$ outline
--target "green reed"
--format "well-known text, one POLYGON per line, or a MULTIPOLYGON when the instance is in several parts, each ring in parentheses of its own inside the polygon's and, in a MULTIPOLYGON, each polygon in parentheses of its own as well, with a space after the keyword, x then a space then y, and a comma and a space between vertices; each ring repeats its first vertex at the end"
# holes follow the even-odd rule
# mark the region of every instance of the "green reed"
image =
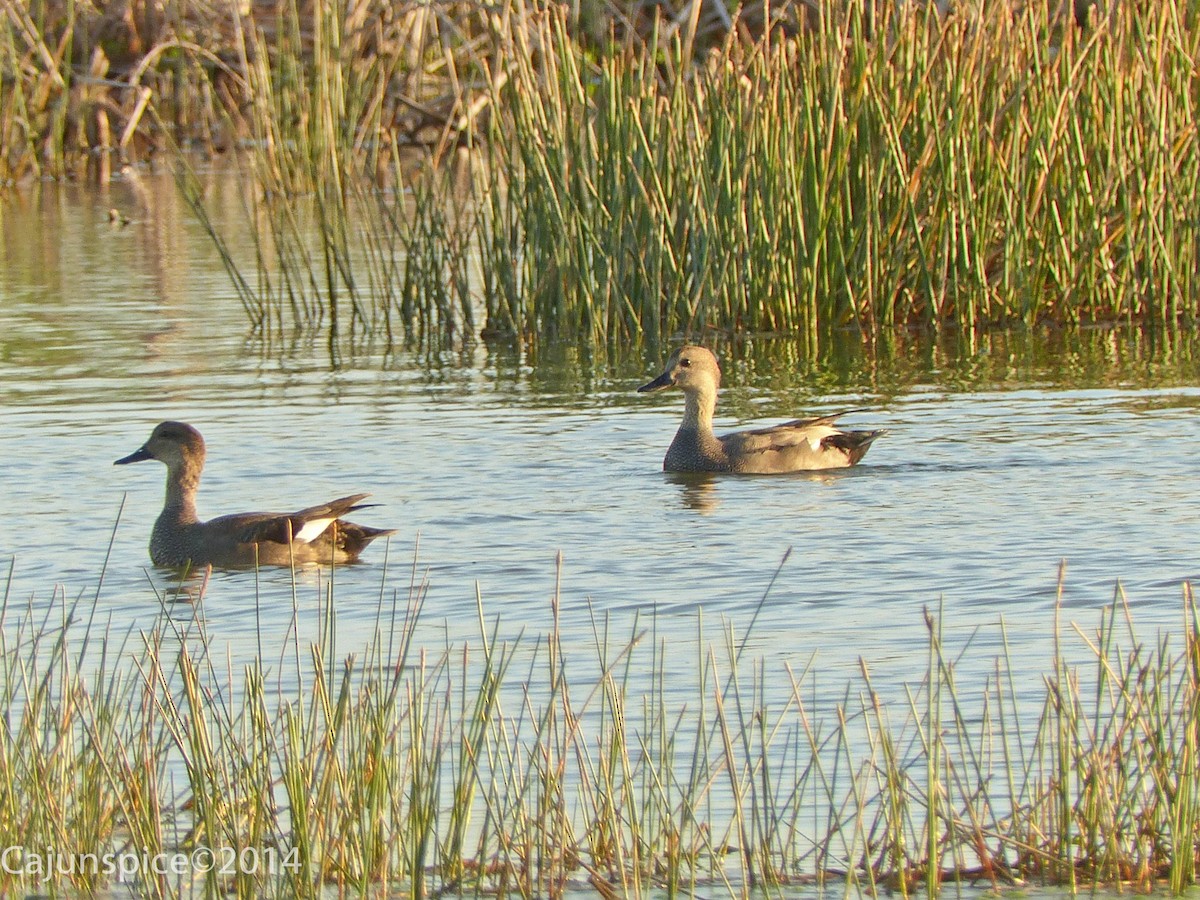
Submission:
POLYGON ((238 48, 252 105, 237 110, 235 128, 249 139, 249 149, 238 158, 246 188, 245 204, 253 238, 251 253, 230 249, 207 211, 205 196, 186 156, 177 155, 177 173, 185 198, 215 242, 254 328, 268 338, 294 333, 325 334, 334 358, 345 342, 371 338, 431 343, 430 333, 449 337, 478 331, 467 289, 469 250, 462 237, 470 230, 457 221, 469 213, 432 194, 434 184, 426 179, 380 186, 379 172, 398 178, 405 165, 382 117, 390 84, 399 77, 399 59, 373 53, 370 45, 380 36, 368 28, 344 29, 347 7, 328 3, 317 17, 303 16, 297 3, 283 5, 268 38, 265 26, 247 21, 238 32, 238 48))
MULTIPOLYGON (((775 29, 735 28, 722 39, 697 20, 647 9, 644 28, 622 28, 613 9, 609 37, 597 41, 594 14, 516 2, 493 11, 455 6, 442 18, 412 6, 386 17, 377 7, 326 3, 313 18, 289 1, 270 20, 236 15, 223 22, 226 131, 239 136, 255 245, 235 251, 223 240, 190 177, 180 176, 186 196, 218 244, 254 326, 269 336, 297 331, 324 334, 335 356, 345 340, 370 339, 444 346, 484 335, 658 344, 686 332, 801 334, 813 353, 832 330, 851 327, 880 340, 899 325, 965 330, 1040 323, 1137 322, 1171 327, 1193 320, 1197 256, 1192 201, 1200 188, 1191 72, 1198 50, 1194 3, 1178 0, 1143 8, 1125 3, 1080 25, 1063 16, 1062 4, 977 0, 940 15, 934 3, 822 4, 819 14, 782 13, 775 29), (477 146, 464 164, 451 147, 477 146)), ((150 106, 165 133, 169 117, 150 106)))
POLYGON ((484 269, 512 266, 503 256, 515 247, 523 272, 497 280, 490 320, 537 332, 559 329, 607 340, 710 329, 812 333, 848 324, 871 333, 896 324, 976 326, 1041 321, 1176 321, 1194 314, 1190 289, 1197 266, 1191 203, 1198 187, 1191 66, 1197 49, 1191 3, 1166 3, 1140 13, 1126 4, 1084 30, 1055 17, 1056 5, 980 1, 941 17, 933 4, 885 4, 879 17, 867 21, 861 4, 831 5, 811 31, 746 48, 735 44, 699 63, 684 57, 679 41, 653 38, 647 51, 618 52, 593 63, 571 40, 566 19, 543 16, 518 49, 499 107, 508 113, 491 142, 497 213, 518 237, 484 243, 484 269))
MULTIPOLYGON (((454 172, 427 171, 413 180, 414 203, 378 202, 383 214, 332 217, 360 221, 357 243, 337 230, 320 241, 347 283, 355 262, 370 275, 359 310, 361 324, 424 339, 490 334, 656 344, 682 332, 785 332, 803 335, 814 350, 830 329, 850 326, 879 337, 899 324, 968 329, 1016 323, 1122 321, 1175 325, 1195 314, 1187 299, 1197 263, 1189 203, 1199 185, 1189 76, 1196 40, 1181 2, 1141 12, 1124 7, 1082 31, 1044 7, 986 0, 943 18, 932 5, 901 4, 868 21, 857 4, 830 9, 807 31, 750 45, 732 41, 697 61, 679 31, 595 53, 579 41, 566 12, 517 6, 492 28, 501 59, 483 70, 491 115, 469 197, 455 188, 454 172), (352 243, 388 265, 352 260, 352 243)), ((302 254, 278 252, 280 278, 304 276, 286 292, 311 304, 291 319, 306 322, 337 310, 332 281, 321 284, 302 254)), ((261 208, 295 215, 286 184, 261 208)), ((336 155, 350 172, 359 158, 348 145, 336 155)), ((356 208, 368 211, 379 194, 363 189, 356 208)), ((307 100, 303 93, 292 104, 321 120, 307 100)), ((305 146, 281 133, 270 145, 305 146)), ((312 165, 305 184, 327 182, 312 165)))
MULTIPOLYGON (((1042 689, 1020 697, 1007 650, 996 659, 994 676, 968 693, 956 673, 974 638, 949 646, 938 613, 929 613, 925 675, 899 699, 880 696, 869 668, 833 695, 817 684, 814 665, 781 671, 744 651, 746 635, 726 621, 714 641, 698 615, 693 672, 669 676, 666 661, 678 654, 657 616, 640 617, 619 637, 608 617, 593 611, 593 648, 569 649, 557 624, 563 589, 556 585, 548 634, 502 641, 479 596, 479 639, 431 646, 419 636, 427 583, 415 568, 404 589, 381 582, 377 636, 362 648, 338 646, 336 572, 321 590, 319 638, 307 645, 298 638, 301 603, 293 607, 284 649, 261 653, 240 672, 226 671, 205 624, 202 587, 194 609, 166 602, 154 626, 120 637, 95 618, 95 602, 54 595, 18 606, 6 589, 0 638, 0 694, 10 712, 0 733, 0 844, 33 852, 185 852, 211 846, 239 866, 136 879, 135 891, 151 897, 227 892, 243 896, 319 896, 325 891, 437 893, 481 890, 556 895, 586 884, 602 894, 789 891, 808 884, 854 891, 940 894, 949 883, 1165 887, 1178 894, 1194 884, 1200 806, 1195 785, 1200 629, 1191 592, 1184 594, 1185 628, 1147 644, 1137 639, 1120 589, 1093 633, 1062 628, 1042 689), (248 864, 270 854, 281 864, 271 873, 248 864), (1068 663, 1082 648, 1091 664, 1068 663)), ((0 871, 4 891, 109 890, 113 873, 12 873, 0 871)))
POLYGON ((4 178, 65 173, 80 150, 136 159, 138 141, 241 148, 256 246, 231 250, 205 213, 203 196, 184 175, 185 193, 220 246, 256 329, 323 333, 334 350, 355 337, 445 344, 486 334, 656 343, 682 333, 788 331, 817 344, 829 330, 849 326, 878 337, 896 326, 978 328, 998 325, 1124 321, 1172 326, 1195 319, 1197 162, 1193 62, 1200 50, 1196 3, 1118 4, 1078 25, 1057 2, 974 0, 941 15, 931 3, 828 3, 818 10, 747 4, 741 21, 720 26, 646 5, 640 17, 605 4, 545 8, 519 1, 497 8, 325 4, 311 17, 293 0, 267 11, 212 10, 178 0, 162 10, 137 2, 120 25, 87 17, 71 2, 12 7, 0 21, 0 132, 4 137, 4 178), (479 146, 466 177, 442 165, 459 143, 479 146))

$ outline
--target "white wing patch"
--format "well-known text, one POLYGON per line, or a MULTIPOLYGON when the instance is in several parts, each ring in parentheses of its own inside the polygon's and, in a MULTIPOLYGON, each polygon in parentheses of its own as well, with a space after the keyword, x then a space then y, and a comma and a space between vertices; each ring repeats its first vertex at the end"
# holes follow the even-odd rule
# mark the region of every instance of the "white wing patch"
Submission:
POLYGON ((839 433, 838 429, 827 425, 823 425, 806 429, 806 437, 811 448, 814 453, 822 450, 822 443, 826 438, 839 433))
POLYGON ((336 518, 336 515, 322 518, 308 520, 299 531, 294 534, 293 539, 295 543, 307 544, 322 534, 326 529, 336 518))

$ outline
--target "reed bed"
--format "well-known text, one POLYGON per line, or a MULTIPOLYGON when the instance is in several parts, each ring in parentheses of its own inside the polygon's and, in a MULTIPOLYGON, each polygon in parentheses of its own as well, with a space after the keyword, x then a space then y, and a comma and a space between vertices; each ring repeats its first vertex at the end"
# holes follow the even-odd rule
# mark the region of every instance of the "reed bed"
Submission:
MULTIPOLYGON (((290 91, 339 58, 354 74, 338 88, 353 93, 367 87, 371 95, 360 117, 338 123, 359 133, 357 148, 366 156, 387 155, 392 143, 429 147, 437 156, 462 139, 489 103, 489 86, 480 75, 503 70, 494 33, 522 25, 509 10, 467 2, 422 3, 351 0, 317 3, 300 0, 244 0, 235 4, 202 0, 134 0, 118 5, 77 4, 68 0, 31 0, 6 4, 0 14, 0 184, 29 177, 78 176, 91 165, 101 179, 109 178, 121 163, 142 161, 176 143, 219 154, 263 134, 269 112, 287 113, 279 127, 304 131, 315 125, 305 108, 265 93, 255 70, 264 64, 298 79, 285 78, 290 91)), ((742 4, 731 11, 722 0, 715 0, 701 16, 687 4, 577 0, 570 13, 578 40, 593 46, 605 44, 617 31, 636 43, 645 23, 660 14, 691 23, 700 43, 712 43, 737 28, 760 34, 767 23, 796 23, 807 13, 809 0, 742 4)), ((301 89, 292 99, 308 102, 301 89)))
MULTIPOLYGON (((352 250, 364 247, 369 284, 356 295, 359 321, 384 324, 389 338, 499 336, 658 344, 682 333, 798 333, 815 346, 834 329, 851 327, 876 340, 897 327, 976 329, 1042 323, 1140 323, 1173 328, 1194 321, 1197 260, 1194 201, 1200 189, 1195 139, 1194 64, 1198 51, 1193 4, 1122 5, 1080 27, 1055 5, 979 0, 944 14, 933 4, 830 5, 794 31, 777 27, 751 42, 734 37, 699 54, 694 23, 658 19, 641 40, 609 44, 602 53, 582 40, 568 10, 515 5, 490 25, 494 52, 475 60, 490 117, 466 121, 460 136, 479 146, 465 198, 458 168, 429 166, 405 180, 415 195, 375 190, 381 158, 362 163, 361 141, 301 152, 295 167, 259 151, 265 215, 290 215, 299 185, 340 185, 340 195, 317 188, 324 260, 282 250, 259 268, 308 286, 314 312, 289 321, 304 326, 337 308, 331 270, 352 287, 352 250), (424 295, 437 298, 393 318, 398 298, 424 295)), ((342 103, 330 114, 292 90, 311 121, 363 122, 362 105, 342 103)), ((294 134, 260 142, 260 147, 305 146, 294 134)), ((282 326, 284 303, 264 303, 282 326)), ((396 156, 386 170, 404 171, 396 156)))
POLYGON ((687 675, 667 662, 680 656, 653 616, 638 620, 623 637, 597 612, 591 650, 567 652, 558 626, 556 593, 549 633, 505 642, 480 608, 478 640, 432 647, 416 639, 426 585, 415 567, 408 588, 381 604, 376 638, 363 648, 338 645, 334 588, 322 593, 320 640, 265 647, 240 673, 227 670, 204 624, 202 590, 194 615, 167 614, 137 634, 113 635, 86 600, 17 603, 5 593, 0 691, 8 711, 0 737, 0 890, 109 890, 120 881, 140 895, 320 896, 323 892, 490 893, 560 896, 580 889, 610 897, 656 892, 784 895, 802 889, 938 895, 946 884, 1002 887, 1029 884, 1183 890, 1194 884, 1199 800, 1195 782, 1200 645, 1194 598, 1186 591, 1182 633, 1139 640, 1119 589, 1093 633, 1057 625, 1056 654, 1039 692, 1022 695, 1006 648, 976 696, 960 688, 957 675, 972 638, 948 646, 937 611, 928 611, 924 677, 886 700, 865 663, 858 681, 831 692, 818 685, 814 659, 775 666, 744 653, 745 634, 726 621, 711 629, 699 615, 687 675))
POLYGON ((1197 164, 1194 66, 1198 47, 1194 4, 1120 5, 1085 29, 1054 15, 1054 7, 983 0, 941 15, 934 4, 907 3, 826 7, 812 28, 790 38, 771 36, 750 47, 734 43, 695 62, 685 37, 656 37, 652 52, 615 55, 593 62, 572 43, 564 21, 545 16, 512 55, 512 76, 498 105, 508 113, 505 141, 493 139, 493 215, 508 241, 484 241, 484 270, 505 272, 489 297, 489 319, 519 331, 582 333, 599 340, 657 339, 683 331, 782 331, 813 336, 844 325, 874 336, 898 326, 974 328, 1053 321, 1190 323, 1195 314, 1197 164))
POLYGON ((97 23, 85 28, 74 5, 9 9, 0 55, 7 86, 0 108, 9 177, 64 171, 63 160, 102 116, 120 119, 121 147, 143 136, 161 150, 190 146, 202 130, 212 145, 239 147, 257 245, 228 248, 186 169, 192 158, 174 154, 186 195, 222 250, 254 326, 266 332, 320 329, 335 350, 348 336, 449 345, 487 336, 657 343, 683 333, 786 332, 817 342, 832 329, 850 327, 876 339, 897 327, 976 329, 1043 322, 1189 325, 1196 319, 1196 198, 1200 193, 1194 75, 1200 37, 1195 0, 1099 5, 977 0, 952 5, 905 2, 749 5, 733 15, 721 4, 547 7, 518 0, 500 7, 285 2, 213 11, 181 1, 161 16, 135 3, 132 19, 160 24, 154 43, 99 101, 66 100, 106 88, 103 62, 81 76, 82 58, 104 50, 97 23), (446 165, 456 147, 473 147, 466 165, 446 165))

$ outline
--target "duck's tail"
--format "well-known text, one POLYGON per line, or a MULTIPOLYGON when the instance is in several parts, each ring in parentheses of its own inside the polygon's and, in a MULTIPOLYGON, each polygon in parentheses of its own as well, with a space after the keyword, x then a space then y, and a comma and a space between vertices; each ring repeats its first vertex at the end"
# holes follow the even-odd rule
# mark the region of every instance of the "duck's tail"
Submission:
POLYGON ((346 521, 339 521, 337 525, 340 548, 351 558, 356 558, 374 539, 395 533, 397 529, 385 529, 369 527, 346 521))
POLYGON ((858 431, 842 432, 829 436, 823 441, 824 445, 837 447, 847 454, 848 465, 855 465, 865 456, 873 441, 886 433, 886 429, 869 431, 858 431))

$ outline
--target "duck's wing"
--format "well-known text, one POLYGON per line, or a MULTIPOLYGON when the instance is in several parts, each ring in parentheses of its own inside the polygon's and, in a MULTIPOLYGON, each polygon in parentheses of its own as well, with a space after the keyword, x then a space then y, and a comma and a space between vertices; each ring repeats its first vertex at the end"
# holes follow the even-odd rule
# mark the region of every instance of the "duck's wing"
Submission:
POLYGON ((843 431, 832 424, 843 412, 839 414, 798 419, 775 426, 723 435, 720 439, 730 459, 739 461, 737 468, 745 472, 784 472, 846 467, 857 463, 865 454, 870 444, 883 431, 843 431))
POLYGON ((824 418, 796 420, 771 427, 743 431, 722 435, 720 439, 729 454, 761 453, 805 446, 816 452, 821 449, 823 441, 842 432, 828 423, 824 418))
POLYGON ((757 429, 753 429, 734 433, 741 435, 775 435, 784 436, 788 434, 801 435, 811 431, 815 433, 824 429, 837 433, 837 428, 832 428, 834 422, 842 416, 855 411, 851 410, 834 414, 795 419, 778 425, 757 429))
POLYGON ((349 496, 291 513, 251 513, 223 516, 205 523, 206 528, 218 530, 231 536, 236 543, 245 544, 272 542, 286 545, 289 541, 299 544, 310 543, 324 533, 333 522, 342 516, 373 505, 359 503, 369 495, 364 493, 349 496))

